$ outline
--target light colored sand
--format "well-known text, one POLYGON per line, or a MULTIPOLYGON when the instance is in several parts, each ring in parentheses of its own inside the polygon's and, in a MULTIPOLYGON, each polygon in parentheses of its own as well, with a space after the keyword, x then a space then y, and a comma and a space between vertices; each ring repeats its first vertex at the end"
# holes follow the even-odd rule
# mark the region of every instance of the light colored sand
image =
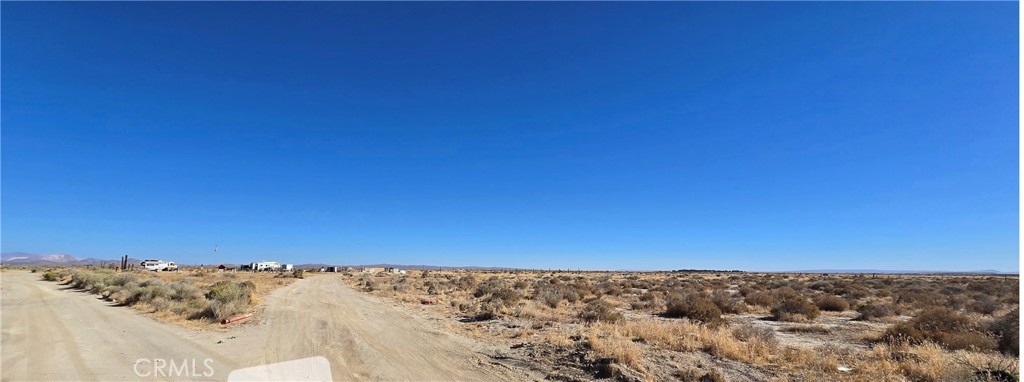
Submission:
MULTIPOLYGON (((376 298, 353 291, 336 275, 316 275, 277 290, 264 300, 256 321, 224 330, 196 331, 162 323, 127 308, 114 306, 90 294, 68 290, 56 283, 39 281, 37 274, 6 270, 0 276, 0 351, 0 378, 5 381, 32 380, 58 381, 63 380, 225 380, 232 369, 323 355, 330 361, 334 380, 537 380, 543 378, 530 371, 490 360, 495 349, 478 342, 441 331, 430 323, 376 298), (194 374, 190 368, 188 377, 137 375, 132 367, 139 359, 198 360, 194 374), (205 359, 212 360, 213 376, 203 376, 205 359)), ((139 371, 152 372, 154 367, 144 360, 139 371)))
POLYGON ((202 342, 200 333, 178 329, 146 317, 129 308, 116 306, 100 299, 96 295, 70 290, 60 290, 66 287, 57 283, 40 281, 39 275, 21 271, 5 271, 0 274, 0 376, 3 381, 61 381, 192 380, 211 380, 224 379, 237 364, 202 342), (153 359, 173 360, 178 364, 188 361, 187 377, 150 375, 155 372, 153 359), (210 373, 203 363, 208 359, 212 360, 213 376, 203 376, 203 372, 210 373), (193 359, 198 361, 194 374, 191 365, 193 359))

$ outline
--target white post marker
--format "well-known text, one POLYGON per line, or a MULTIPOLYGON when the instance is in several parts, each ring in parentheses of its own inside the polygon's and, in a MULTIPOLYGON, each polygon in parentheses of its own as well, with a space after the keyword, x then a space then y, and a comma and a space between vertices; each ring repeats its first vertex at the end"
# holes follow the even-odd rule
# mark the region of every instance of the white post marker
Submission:
POLYGON ((266 382, 270 381, 293 382, 311 382, 315 381, 332 382, 331 368, 328 360, 321 356, 306 358, 235 370, 230 373, 227 379, 228 382, 266 382))

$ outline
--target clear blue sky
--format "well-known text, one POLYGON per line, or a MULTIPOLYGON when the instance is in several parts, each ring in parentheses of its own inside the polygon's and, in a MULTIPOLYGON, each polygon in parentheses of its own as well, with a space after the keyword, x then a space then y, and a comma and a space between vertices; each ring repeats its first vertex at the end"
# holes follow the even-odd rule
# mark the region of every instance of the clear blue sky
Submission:
POLYGON ((757 270, 840 268, 959 270, 1018 270, 1018 3, 394 3, 2 3, 2 248, 4 252, 68 253, 81 257, 169 258, 182 263, 246 262, 258 259, 345 264, 380 263, 603 269, 707 268, 757 270))

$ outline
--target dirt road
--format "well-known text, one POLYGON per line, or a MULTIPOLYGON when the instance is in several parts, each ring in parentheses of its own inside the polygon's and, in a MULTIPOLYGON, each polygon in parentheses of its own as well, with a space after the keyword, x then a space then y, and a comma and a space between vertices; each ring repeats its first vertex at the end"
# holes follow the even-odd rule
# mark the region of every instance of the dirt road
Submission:
POLYGON ((335 275, 313 276, 277 290, 265 299, 256 322, 224 330, 194 331, 158 322, 129 308, 115 306, 90 294, 69 290, 57 283, 38 281, 38 275, 26 272, 6 271, 0 274, 0 379, 5 381, 32 380, 58 381, 63 380, 224 380, 233 369, 316 356, 326 357, 330 362, 334 380, 406 380, 425 381, 454 380, 492 381, 497 380, 539 380, 543 377, 507 361, 495 362, 488 355, 498 350, 475 341, 440 331, 429 323, 381 300, 352 291, 335 275), (175 362, 173 368, 161 367, 168 362, 175 362))
POLYGON ((484 381, 507 380, 538 380, 543 378, 520 368, 498 363, 487 356, 497 351, 481 343, 440 331, 427 322, 381 300, 355 291, 344 284, 338 275, 321 275, 302 280, 272 293, 265 301, 265 309, 257 325, 249 325, 238 331, 232 347, 240 349, 265 349, 246 360, 244 366, 263 364, 311 356, 325 356, 331 363, 334 380, 455 380, 484 381))
POLYGON ((58 283, 39 281, 39 275, 21 271, 5 271, 0 274, 0 376, 3 381, 76 381, 177 380, 222 380, 238 365, 203 343, 202 333, 181 330, 158 322, 134 311, 102 300, 96 295, 70 290, 58 283), (156 368, 162 364, 167 365, 173 360, 175 364, 175 375, 169 375, 167 367, 156 368), (180 370, 181 363, 188 363, 187 370, 180 370), (193 360, 198 363, 192 368, 193 360))

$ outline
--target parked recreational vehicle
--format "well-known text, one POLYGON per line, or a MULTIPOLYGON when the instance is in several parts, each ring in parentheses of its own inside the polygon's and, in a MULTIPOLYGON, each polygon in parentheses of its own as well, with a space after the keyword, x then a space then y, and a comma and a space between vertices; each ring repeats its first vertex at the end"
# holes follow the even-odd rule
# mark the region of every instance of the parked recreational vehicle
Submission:
POLYGON ((140 263, 140 266, 144 268, 151 271, 174 271, 178 269, 178 267, 173 261, 153 260, 145 260, 140 263))
POLYGON ((243 266, 245 270, 261 272, 264 271, 276 271, 281 270, 282 266, 280 262, 272 261, 259 261, 251 263, 247 266, 243 266))

